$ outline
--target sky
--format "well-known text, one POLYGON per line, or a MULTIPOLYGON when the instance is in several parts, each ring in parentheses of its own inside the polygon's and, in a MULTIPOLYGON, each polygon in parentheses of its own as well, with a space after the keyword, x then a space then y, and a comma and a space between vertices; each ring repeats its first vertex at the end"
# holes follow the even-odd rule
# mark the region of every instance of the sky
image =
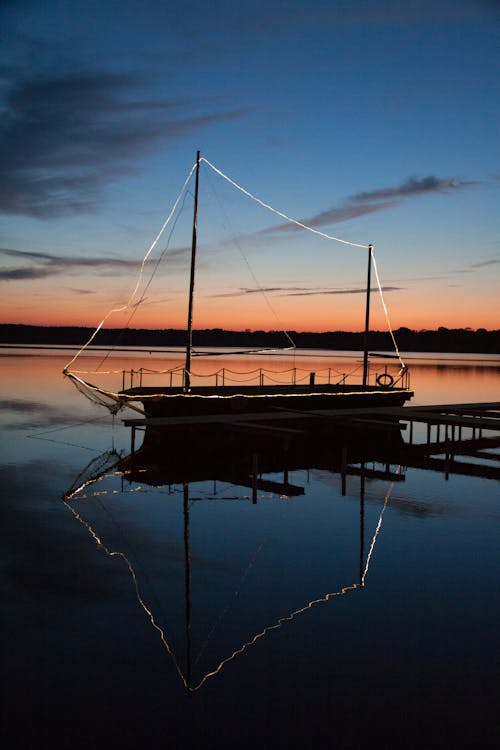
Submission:
MULTIPOLYGON (((0 91, 1 223, 0 252, 0 323, 96 326, 110 310, 132 305, 106 318, 107 327, 183 328, 186 324, 194 180, 180 193, 200 148, 202 154, 194 328, 318 330, 362 330, 368 250, 354 246, 372 243, 392 327, 500 328, 499 170, 499 3, 494 0, 328 0, 260 2, 137 0, 3 0, 1 11, 0 91), (347 246, 303 229, 256 203, 215 172, 209 163, 266 204, 318 231, 355 243, 347 246), (180 195, 177 211, 148 258, 138 291, 131 300, 141 262, 180 195)), ((373 296, 371 326, 384 330, 386 321, 378 294, 373 296)))

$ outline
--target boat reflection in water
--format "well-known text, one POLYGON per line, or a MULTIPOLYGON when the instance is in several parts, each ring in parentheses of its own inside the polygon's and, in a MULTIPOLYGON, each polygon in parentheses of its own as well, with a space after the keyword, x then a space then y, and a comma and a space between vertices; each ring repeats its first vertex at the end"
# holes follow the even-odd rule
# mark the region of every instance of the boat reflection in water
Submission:
POLYGON ((101 457, 100 467, 93 461, 64 496, 65 505, 107 555, 120 558, 129 570, 138 602, 162 642, 188 694, 192 694, 272 632, 311 609, 363 588, 394 484, 406 478, 400 461, 406 450, 400 421, 335 424, 322 420, 313 431, 288 426, 199 424, 166 428, 146 426, 142 448, 124 457, 112 452, 101 457), (338 504, 324 505, 314 521, 317 499, 307 483, 310 470, 318 473, 327 484, 338 485, 345 496, 347 478, 354 475, 359 504, 358 513, 350 502, 348 516, 338 516, 338 504), (303 549, 279 560, 270 548, 264 574, 258 563, 266 544, 286 525, 288 546, 303 544, 303 549), (291 525, 283 514, 269 525, 270 516, 281 502, 304 504, 291 525), (376 480, 377 512, 365 517, 365 496, 368 480, 376 480), (150 518, 142 493, 156 492, 154 513, 150 518), (152 574, 144 574, 145 528, 148 524, 149 564, 152 574), (104 532, 102 519, 92 506, 92 501, 97 501, 107 516, 104 532), (223 633, 222 622, 231 618, 238 607, 244 609, 223 633), (300 567, 314 567, 314 576, 304 581, 300 567), (193 505, 200 502, 207 513, 193 518, 193 505), (162 607, 158 598, 158 590, 167 591, 168 606, 162 607), (111 525, 121 530, 118 538, 109 541, 111 525), (213 560, 223 546, 224 562, 213 560), (130 542, 130 536, 139 533, 139 544, 130 542), (193 564, 199 581, 193 586, 193 564), (214 519, 214 499, 220 511, 214 519), (353 541, 358 548, 356 556, 352 554, 353 541), (330 571, 334 560, 336 580, 330 571), (238 565, 238 554, 247 562, 238 565), (175 527, 177 536, 173 543, 171 535, 175 527), (152 575, 159 579, 152 589, 152 575), (131 524, 131 513, 138 514, 131 524))
MULTIPOLYGON (((167 431, 160 441, 157 430, 146 430, 143 447, 123 458, 113 451, 93 460, 62 499, 74 516, 86 529, 100 549, 110 556, 120 558, 128 568, 138 602, 172 660, 181 681, 189 694, 197 691, 210 679, 221 673, 226 665, 250 649, 271 632, 292 621, 308 610, 364 587, 370 562, 394 480, 405 479, 398 471, 376 471, 365 466, 362 455, 368 451, 370 440, 358 438, 355 456, 350 442, 334 445, 322 435, 305 441, 287 430, 267 436, 260 431, 258 437, 250 431, 215 430, 212 426, 195 434, 191 429, 167 431), (205 483, 203 502, 218 499, 218 485, 231 486, 231 506, 242 499, 246 507, 255 506, 254 518, 246 522, 252 529, 261 522, 255 516, 269 501, 288 502, 307 494, 307 486, 290 481, 289 474, 304 471, 306 482, 310 469, 323 471, 333 480, 342 472, 345 492, 345 474, 359 474, 359 512, 350 516, 350 532, 358 542, 357 563, 351 549, 341 568, 350 568, 349 577, 331 590, 313 588, 310 600, 285 595, 278 577, 273 575, 272 585, 276 587, 276 605, 246 599, 245 614, 253 618, 231 628, 213 663, 194 676, 195 668, 209 641, 235 602, 226 604, 204 625, 209 634, 196 655, 193 648, 193 588, 192 583, 193 553, 193 506, 200 498, 200 483, 205 483), (167 518, 155 517, 156 528, 173 526, 172 505, 176 506, 178 542, 181 538, 180 515, 182 506, 182 551, 175 567, 177 579, 172 586, 178 598, 171 606, 177 611, 183 598, 183 645, 179 644, 180 616, 166 617, 156 595, 150 591, 151 574, 145 575, 143 560, 137 562, 138 555, 128 537, 123 531, 129 515, 129 507, 120 506, 120 498, 141 505, 141 494, 153 489, 166 491, 161 496, 167 518), (374 524, 365 531, 365 479, 370 476, 385 477, 387 481, 380 511, 374 524), (98 502, 113 526, 120 527, 121 543, 109 540, 109 523, 103 532, 102 514, 98 519, 91 502, 98 502), (173 635, 164 619, 175 621, 173 635), (348 467, 345 461, 350 445, 351 453, 348 467), (283 609, 292 600, 293 606, 283 609)), ((231 600, 243 601, 242 590, 254 574, 255 561, 269 540, 264 537, 256 542, 236 588, 229 591, 231 600)), ((258 598, 259 584, 255 580, 249 588, 258 598)), ((392 430, 388 439, 400 441, 399 431, 392 430)), ((296 559, 280 562, 283 567, 296 565, 296 559)), ((212 583, 207 575, 205 587, 212 588, 212 583)), ((233 526, 225 531, 229 536, 235 531, 233 526)), ((222 493, 221 500, 228 499, 227 491, 222 493)), ((158 542, 150 538, 149 543, 154 547, 158 542)))

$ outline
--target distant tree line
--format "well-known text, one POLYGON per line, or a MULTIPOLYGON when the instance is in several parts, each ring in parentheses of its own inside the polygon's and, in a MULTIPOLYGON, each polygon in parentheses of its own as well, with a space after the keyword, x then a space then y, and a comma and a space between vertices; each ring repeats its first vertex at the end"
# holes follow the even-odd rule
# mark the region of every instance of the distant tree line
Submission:
MULTIPOLYGON (((394 332, 399 348, 405 352, 476 353, 500 354, 500 330, 472 329, 449 329, 441 326, 436 330, 421 330, 417 331, 402 327, 394 332)), ((94 329, 82 327, 51 327, 14 324, 0 324, 0 344, 81 346, 90 338, 94 329)), ((233 331, 218 328, 195 330, 193 334, 194 347, 235 347, 239 348, 262 347, 282 347, 291 344, 281 331, 233 331)), ((92 344, 99 346, 136 347, 177 347, 186 345, 186 332, 180 329, 149 330, 143 329, 108 329, 99 331, 92 344)), ((363 350, 363 333, 338 331, 320 332, 300 332, 290 331, 290 335, 297 347, 307 349, 348 350, 363 350)), ((371 331, 369 337, 369 347, 371 351, 393 351, 393 345, 389 332, 371 331)))

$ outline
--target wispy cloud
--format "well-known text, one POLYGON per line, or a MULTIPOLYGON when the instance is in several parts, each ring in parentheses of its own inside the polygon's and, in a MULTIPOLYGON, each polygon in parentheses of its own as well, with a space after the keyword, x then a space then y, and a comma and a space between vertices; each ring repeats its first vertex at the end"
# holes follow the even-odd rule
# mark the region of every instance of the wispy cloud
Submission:
MULTIPOLYGON (((307 296, 320 295, 339 295, 362 294, 366 294, 366 288, 358 288, 336 289, 322 288, 300 287, 269 287, 265 288, 241 288, 234 292, 216 294, 211 296, 216 298, 237 297, 261 293, 272 294, 283 297, 307 296)), ((382 287, 384 292, 400 291, 405 287, 390 286, 382 287)), ((378 287, 373 287, 371 291, 378 291, 378 287)))
POLYGON ((500 258, 490 258, 488 259, 480 260, 469 264, 465 267, 453 270, 453 273, 458 274, 467 274, 474 273, 476 270, 489 267, 500 264, 500 258))
POLYGON ((474 269, 486 267, 494 265, 500 264, 500 258, 495 258, 497 259, 492 259, 481 261, 474 263, 469 266, 472 269, 474 269))
MULTIPOLYGON (((76 256, 68 257, 45 253, 15 250, 15 249, 0 248, 0 255, 26 261, 33 261, 28 264, 11 268, 7 267, 0 268, 0 280, 10 281, 34 280, 65 273, 70 274, 83 268, 100 269, 100 272, 118 274, 139 270, 140 264, 137 260, 132 260, 106 256, 89 257, 85 256, 76 256)), ((183 262, 189 253, 189 248, 177 248, 170 251, 168 255, 169 261, 183 262)), ((73 290, 80 294, 89 292, 85 290, 73 290)))
MULTIPOLYGON (((371 191, 358 193, 346 199, 343 204, 329 208, 311 216, 300 219, 301 223, 315 229, 391 208, 399 204, 406 199, 427 194, 448 192, 465 188, 478 184, 472 181, 463 181, 456 178, 439 178, 431 175, 421 178, 410 177, 404 182, 396 186, 378 188, 371 191)), ((261 231, 265 233, 301 230, 296 224, 287 222, 261 231)))
MULTIPOLYGON (((323 295, 341 295, 362 294, 366 294, 366 288, 352 288, 350 289, 318 290, 313 290, 301 292, 293 292, 288 294, 287 296, 300 296, 323 295)), ((390 292, 403 290, 405 287, 385 286, 381 288, 383 292, 390 292)), ((372 287, 370 292, 378 292, 378 287, 372 287)))
POLYGON ((138 76, 73 68, 66 71, 38 73, 8 70, 3 88, 2 117, 0 123, 0 158, 2 165, 0 212, 7 214, 20 214, 40 218, 49 218, 96 210, 104 187, 120 178, 138 172, 140 159, 163 144, 176 140, 195 130, 242 116, 242 110, 200 112, 199 104, 166 97, 154 98, 145 93, 149 84, 138 76))

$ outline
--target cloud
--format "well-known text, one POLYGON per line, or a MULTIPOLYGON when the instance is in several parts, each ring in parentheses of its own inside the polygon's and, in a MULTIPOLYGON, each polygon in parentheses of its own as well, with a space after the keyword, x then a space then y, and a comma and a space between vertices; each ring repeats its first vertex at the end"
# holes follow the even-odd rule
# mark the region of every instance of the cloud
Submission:
POLYGON ((363 202, 390 198, 404 198, 410 196, 419 195, 431 192, 441 192, 453 189, 461 188, 475 184, 474 182, 466 182, 458 180, 455 178, 438 178, 434 176, 429 176, 419 179, 412 177, 408 179, 400 185, 392 188, 382 188, 371 191, 358 193, 349 200, 363 202))
POLYGON ((67 411, 51 404, 38 401, 15 399, 0 399, 0 411, 2 414, 2 424, 5 429, 41 429, 58 425, 74 425, 75 421, 75 413, 67 411))
MULTIPOLYGON (((46 253, 25 251, 4 248, 0 248, 0 255, 21 259, 28 259, 35 262, 30 265, 12 268, 0 268, 0 280, 9 281, 34 280, 78 270, 84 268, 100 269, 112 274, 128 273, 132 270, 138 272, 140 267, 139 261, 105 256, 92 257, 82 256, 65 257, 46 253)), ((170 250, 167 256, 169 261, 183 261, 190 252, 188 248, 183 247, 170 250)), ((78 293, 91 293, 80 289, 78 293)))
POLYGON ((34 280, 44 278, 52 275, 57 272, 49 268, 15 268, 13 269, 0 269, 0 280, 7 281, 34 280))
POLYGON ((135 261, 109 257, 66 257, 43 253, 16 250, 4 248, 0 250, 0 254, 18 259, 28 259, 35 262, 30 265, 12 268, 0 268, 0 280, 11 281, 32 280, 44 278, 73 270, 76 271, 84 267, 106 269, 118 273, 130 272, 131 268, 138 271, 139 263, 135 261))
POLYGON ((35 73, 7 71, 3 88, 2 117, 0 121, 0 158, 2 165, 0 212, 43 218, 50 218, 97 210, 103 188, 121 178, 138 172, 140 159, 161 146, 212 124, 241 117, 243 110, 198 112, 199 105, 165 97, 156 98, 147 94, 148 81, 142 80, 140 76, 119 74, 72 68, 61 72, 35 73))
POLYGON ((467 274, 472 273, 479 269, 496 265, 500 264, 500 258, 495 258, 491 259, 487 259, 475 262, 468 265, 464 268, 454 270, 453 273, 458 274, 467 274))
MULTIPOLYGON (((439 193, 466 188, 478 184, 472 181, 463 181, 456 178, 439 178, 431 175, 419 179, 411 176, 404 182, 396 186, 379 188, 369 191, 358 193, 346 199, 342 205, 329 208, 299 221, 310 228, 319 228, 394 207, 406 199, 426 194, 439 193)), ((264 229, 259 233, 267 233, 289 231, 298 231, 300 227, 290 222, 286 222, 270 228, 264 229)))
MULTIPOLYGON (((362 294, 366 294, 366 288, 350 288, 352 289, 318 290, 313 290, 301 292, 293 292, 286 295, 287 296, 300 296, 323 295, 339 295, 362 294)), ((386 286, 381 288, 383 292, 399 291, 404 289, 404 287, 386 286)), ((370 292, 378 292, 378 287, 372 287, 370 292)))
MULTIPOLYGON (((302 287, 269 287, 260 289, 252 288, 241 288, 237 291, 232 293, 224 293, 210 296, 218 298, 231 297, 239 297, 247 295, 262 293, 269 294, 277 294, 284 297, 291 296, 334 295, 365 294, 366 288, 335 289, 302 287)), ((387 286, 381 288, 385 292, 400 291, 405 287, 387 286)), ((378 287, 375 287, 370 290, 374 292, 378 291, 378 287)))
POLYGON ((471 270, 472 269, 481 268, 494 265, 500 264, 500 258, 495 258, 497 259, 491 259, 474 263, 470 265, 471 270))

